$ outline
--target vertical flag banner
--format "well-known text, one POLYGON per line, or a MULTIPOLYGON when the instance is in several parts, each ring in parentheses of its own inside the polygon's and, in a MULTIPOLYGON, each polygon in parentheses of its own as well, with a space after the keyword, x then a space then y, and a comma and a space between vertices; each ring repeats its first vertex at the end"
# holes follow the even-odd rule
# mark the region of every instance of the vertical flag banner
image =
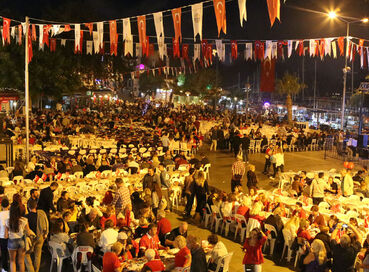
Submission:
POLYGON ((288 44, 284 41, 278 41, 278 57, 284 59, 284 45, 288 44))
POLYGON ((343 56, 344 52, 344 37, 339 37, 338 40, 337 40, 340 53, 340 56, 343 56))
POLYGON ((155 28, 158 44, 161 39, 164 39, 164 33, 163 20, 163 16, 162 12, 156 12, 158 13, 153 13, 155 28))
POLYGON ((196 40, 196 36, 199 35, 201 41, 202 39, 202 34, 203 8, 203 3, 199 3, 191 6, 192 14, 193 29, 194 35, 194 41, 196 40))
POLYGON ((55 52, 56 50, 56 39, 55 38, 51 38, 50 41, 50 52, 55 52))
POLYGON ((233 60, 236 60, 238 55, 237 41, 233 40, 231 42, 231 56, 233 60))
POLYGON ((328 38, 326 39, 325 40, 325 55, 327 55, 331 56, 331 46, 332 38, 328 38))
POLYGON ((337 51, 336 42, 334 41, 332 41, 332 50, 333 58, 337 58, 337 51))
POLYGON ((51 36, 55 36, 63 31, 61 31, 61 26, 59 25, 52 25, 51 32, 52 30, 52 32, 51 36))
POLYGON ((64 32, 68 32, 72 30, 69 24, 67 25, 65 25, 64 28, 64 32))
POLYGON ((202 40, 201 43, 201 51, 204 58, 206 54, 207 43, 207 40, 202 40))
POLYGON ((310 57, 314 57, 315 55, 315 40, 311 39, 309 41, 309 53, 310 57))
POLYGON ((32 24, 32 41, 36 41, 37 40, 36 29, 36 25, 34 24, 32 24))
POLYGON ((27 46, 28 54, 28 63, 30 63, 33 57, 32 41, 31 37, 32 33, 29 30, 28 28, 28 42, 27 46))
POLYGON ((110 54, 113 55, 117 56, 118 39, 117 28, 116 22, 115 20, 111 20, 110 22, 109 20, 110 36, 110 54))
POLYGON ((201 45, 199 44, 194 44, 194 60, 198 59, 199 60, 201 59, 200 54, 201 49, 201 45))
POLYGON ((181 25, 181 8, 177 8, 172 10, 172 15, 174 27, 175 33, 175 39, 178 41, 180 37, 180 42, 182 42, 181 25))
POLYGON ((97 31, 93 31, 93 36, 94 52, 96 54, 98 54, 100 49, 99 36, 99 35, 97 31))
POLYGON ((139 41, 141 46, 142 52, 146 52, 145 46, 146 42, 146 16, 144 15, 142 16, 138 16, 137 19, 138 27, 139 37, 139 41))
POLYGON ((43 50, 44 46, 43 39, 43 25, 38 25, 39 27, 39 50, 43 50))
POLYGON ((5 18, 3 16, 3 38, 5 42, 9 44, 10 42, 10 29, 11 19, 5 18))
POLYGON ((267 58, 262 61, 261 65, 260 84, 260 91, 267 92, 272 92, 274 91, 275 83, 275 59, 271 59, 273 60, 267 58))
POLYGON ((247 13, 246 4, 246 0, 238 0, 238 4, 240 17, 240 24, 242 28, 243 26, 243 21, 247 21, 247 13))
POLYGON ((188 53, 189 45, 187 44, 183 44, 182 47, 182 55, 183 59, 189 60, 188 59, 188 53))
POLYGON ((223 49, 223 45, 222 40, 215 40, 217 53, 218 54, 218 58, 222 61, 224 61, 225 53, 223 49))
POLYGON ((104 23, 102 22, 98 22, 97 24, 97 28, 99 44, 99 53, 100 51, 100 50, 104 48, 104 23))
POLYGON ((267 0, 268 11, 271 25, 272 27, 276 19, 280 20, 280 0, 267 0))
POLYGON ((93 28, 93 24, 91 23, 85 23, 85 26, 89 29, 89 33, 91 37, 92 36, 93 28))
POLYGON ((264 43, 260 41, 255 41, 255 58, 256 60, 260 60, 264 59, 264 43))
POLYGON ((79 49, 80 43, 80 32, 81 34, 80 28, 80 24, 75 24, 74 28, 75 34, 75 51, 77 51, 78 52, 80 48, 79 49))
POLYGON ((288 58, 290 58, 292 54, 293 45, 293 41, 292 40, 288 40, 288 58))
POLYGON ((178 39, 174 38, 173 39, 173 57, 178 57, 179 59, 180 55, 179 43, 178 39))
POLYGON ((128 55, 133 56, 133 37, 131 31, 131 29, 130 18, 127 18, 123 19, 123 31, 124 49, 124 55, 126 56, 128 55))
POLYGON ((212 62, 212 51, 213 47, 212 49, 212 44, 207 44, 206 50, 206 54, 205 57, 209 62, 210 65, 212 62))
POLYGON ((86 54, 88 55, 92 55, 93 49, 93 41, 89 41, 91 40, 87 41, 86 42, 86 54))
POLYGON ((46 25, 44 26, 43 27, 43 36, 42 34, 43 38, 42 43, 47 45, 49 48, 49 31, 51 27, 51 25, 46 25))
POLYGON ((272 41, 266 41, 265 44, 265 52, 264 59, 268 58, 271 59, 272 47, 272 41))
POLYGON ((22 43, 22 26, 20 23, 18 26, 18 44, 21 45, 22 43))
POLYGON ((220 31, 222 30, 225 35, 226 33, 226 15, 225 0, 213 0, 214 9, 215 11, 216 19, 218 30, 218 38, 220 35, 220 31))
POLYGON ((248 60, 250 59, 251 61, 253 58, 253 47, 252 43, 246 43, 245 48, 245 59, 248 60))
POLYGON ((272 42, 272 49, 271 53, 272 53, 271 55, 272 59, 277 58, 278 56, 277 51, 278 51, 277 47, 278 49, 278 42, 272 42))

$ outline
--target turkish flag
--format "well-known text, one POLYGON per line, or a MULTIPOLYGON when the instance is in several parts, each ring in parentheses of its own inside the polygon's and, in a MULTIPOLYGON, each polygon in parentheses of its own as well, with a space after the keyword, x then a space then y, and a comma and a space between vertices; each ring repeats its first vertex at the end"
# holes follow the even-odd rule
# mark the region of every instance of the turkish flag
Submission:
POLYGON ((49 31, 51 27, 51 25, 47 25, 43 26, 43 44, 46 44, 49 48, 49 31))
POLYGON ((260 83, 260 91, 267 92, 273 92, 275 87, 275 59, 270 60, 269 58, 262 60, 261 66, 260 83))
POLYGON ((340 52, 340 56, 343 56, 344 52, 344 37, 339 37, 338 40, 338 45, 340 52))
POLYGON ((177 41, 180 37, 180 41, 182 42, 181 25, 181 8, 177 8, 172 10, 172 15, 174 27, 175 33, 175 38, 177 41))
POLYGON ((299 51, 299 56, 305 55, 304 52, 304 45, 302 39, 300 42, 299 40, 299 44, 298 51, 299 49, 298 53, 299 51))
POLYGON ((144 15, 137 17, 138 28, 139 36, 139 41, 141 45, 142 52, 146 52, 146 41, 147 43, 146 36, 146 16, 144 15))
POLYGON ((258 60, 263 60, 264 58, 264 43, 260 41, 255 41, 255 59, 258 60))
POLYGON ((225 0, 213 0, 214 9, 216 17, 217 26, 218 28, 218 38, 220 34, 221 29, 225 35, 226 33, 226 15, 225 0))
POLYGON ((80 34, 80 38, 79 45, 76 51, 75 49, 74 52, 75 54, 80 53, 82 54, 83 38, 83 32, 81 29, 80 34))
POLYGON ((110 54, 113 55, 117 56, 118 39, 117 34, 117 27, 116 22, 115 20, 111 20, 110 22, 109 20, 110 34, 110 54))
POLYGON ((150 47, 149 38, 150 37, 146 36, 145 47, 144 45, 144 50, 142 50, 142 54, 147 57, 149 57, 150 53, 150 47))
POLYGON ((89 30, 90 35, 92 36, 93 28, 93 24, 91 23, 85 23, 85 25, 89 30))
POLYGON ((179 59, 180 55, 180 52, 179 43, 178 39, 174 38, 173 39, 173 57, 178 57, 179 59))
POLYGON ((182 47, 182 57, 187 60, 188 58, 188 51, 189 45, 187 44, 183 44, 182 47))
POLYGON ((5 18, 3 16, 3 38, 5 42, 10 43, 10 29, 11 19, 5 18))
POLYGON ((283 48, 285 44, 286 45, 288 44, 284 41, 278 41, 278 57, 283 59, 284 57, 284 52, 283 48))
POLYGON ((236 60, 238 55, 237 43, 238 42, 234 40, 232 41, 231 42, 231 56, 233 60, 236 60))
POLYGON ((32 43, 31 34, 28 30, 28 45, 27 43, 28 51, 28 62, 29 64, 32 59, 33 57, 32 43))
POLYGON ((37 37, 36 32, 36 28, 35 24, 32 24, 32 40, 35 41, 36 41, 37 37))
POLYGON ((324 57, 325 49, 325 43, 326 43, 325 39, 321 39, 320 42, 319 47, 320 57, 322 58, 324 57))

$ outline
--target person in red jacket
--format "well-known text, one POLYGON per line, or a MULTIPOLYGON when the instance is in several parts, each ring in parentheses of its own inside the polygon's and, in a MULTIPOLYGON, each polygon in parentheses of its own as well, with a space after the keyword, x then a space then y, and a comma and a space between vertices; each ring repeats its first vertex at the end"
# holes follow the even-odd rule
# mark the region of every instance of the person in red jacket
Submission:
POLYGON ((243 263, 245 271, 250 271, 261 272, 261 268, 262 264, 264 261, 262 250, 262 248, 267 238, 267 237, 259 228, 255 228, 251 231, 250 236, 250 238, 247 238, 243 246, 243 249, 245 253, 245 255, 243 259, 243 263))

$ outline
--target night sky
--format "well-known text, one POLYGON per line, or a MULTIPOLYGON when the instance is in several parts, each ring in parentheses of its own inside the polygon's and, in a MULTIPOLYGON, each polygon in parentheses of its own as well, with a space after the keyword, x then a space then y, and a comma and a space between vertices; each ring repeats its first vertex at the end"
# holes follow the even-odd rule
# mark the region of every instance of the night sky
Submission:
MULTIPOLYGON (((324 15, 302 11, 296 8, 305 8, 325 12, 335 8, 340 15, 358 18, 369 16, 369 0, 286 0, 286 4, 281 0, 281 23, 277 22, 271 29, 267 9, 266 0, 247 0, 247 12, 248 20, 242 29, 240 25, 237 0, 231 0, 226 3, 227 21, 227 35, 221 34, 221 38, 226 39, 250 40, 319 38, 337 36, 344 36, 346 32, 345 24, 337 20, 329 20, 324 15)), ((0 15, 24 21, 25 14, 31 17, 66 22, 83 22, 116 19, 159 11, 197 3, 201 1, 167 0, 136 0, 132 1, 112 0, 49 0, 2 0, 0 4, 0 15)), ((317 60, 318 92, 322 96, 342 91, 342 70, 344 63, 343 56, 336 61, 327 56, 323 61, 317 60)), ((256 65, 240 60, 230 65, 221 65, 220 69, 223 76, 223 86, 237 85, 239 71, 241 75, 241 81, 245 83, 247 76, 251 77, 256 65)), ((203 21, 203 39, 217 39, 217 29, 213 6, 207 2, 208 8, 204 8, 203 21)), ((277 62, 277 77, 281 76, 287 70, 295 73, 301 77, 302 57, 294 55, 291 59, 277 62)), ((184 39, 183 42, 193 43, 193 32, 190 8, 184 8, 182 12, 182 36, 191 40, 184 39)), ((307 95, 312 94, 315 60, 305 57, 305 81, 308 86, 307 95)), ((349 35, 369 39, 369 24, 353 24, 349 35)), ((363 80, 368 73, 368 70, 360 70, 360 60, 357 56, 354 66, 354 89, 358 87, 359 82, 363 80)), ((172 37, 174 33, 172 19, 170 13, 164 13, 164 28, 165 36, 172 37)), ((151 15, 147 17, 147 35, 155 35, 154 23, 151 15)), ((132 33, 137 35, 137 29, 132 21, 132 33)), ((351 75, 348 79, 348 90, 351 90, 351 75)), ((240 45, 238 50, 243 50, 244 46, 240 45)), ((369 46, 369 41, 363 45, 369 46)))

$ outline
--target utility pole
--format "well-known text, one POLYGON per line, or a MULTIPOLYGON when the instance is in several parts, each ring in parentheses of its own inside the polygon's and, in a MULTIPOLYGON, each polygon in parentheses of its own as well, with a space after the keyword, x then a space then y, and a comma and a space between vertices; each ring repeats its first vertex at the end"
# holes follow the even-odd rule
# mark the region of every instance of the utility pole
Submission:
MULTIPOLYGON (((302 60, 302 83, 304 84, 305 79, 304 74, 305 76, 305 64, 304 66, 305 62, 305 49, 304 47, 304 52, 302 60)), ((302 90, 302 101, 303 103, 305 99, 304 98, 304 87, 302 90)))
POLYGON ((25 104, 26 132, 26 162, 28 165, 29 161, 29 111, 29 80, 28 61, 28 53, 29 55, 28 48, 28 44, 29 34, 28 36, 29 30, 29 20, 28 16, 26 16, 25 21, 25 26, 26 30, 25 35, 25 104))
POLYGON ((315 58, 315 63, 314 67, 315 65, 314 76, 314 92, 313 107, 315 111, 316 108, 316 90, 317 74, 317 62, 315 58))

